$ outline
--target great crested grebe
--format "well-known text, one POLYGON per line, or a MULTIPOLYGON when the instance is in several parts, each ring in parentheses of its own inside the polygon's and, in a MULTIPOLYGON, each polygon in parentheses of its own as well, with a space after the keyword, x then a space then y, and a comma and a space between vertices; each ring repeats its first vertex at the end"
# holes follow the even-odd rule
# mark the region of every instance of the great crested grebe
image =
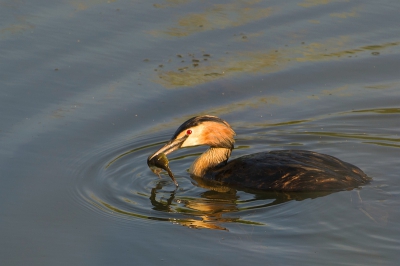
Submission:
POLYGON ((279 150, 246 155, 227 162, 234 147, 234 137, 235 133, 227 122, 215 116, 205 115, 191 118, 182 124, 176 131, 169 142, 163 147, 148 157, 149 167, 158 156, 165 163, 165 167, 158 166, 168 171, 175 184, 178 185, 169 170, 166 155, 180 148, 193 146, 206 145, 210 147, 194 161, 189 170, 192 175, 221 184, 254 189, 281 191, 326 191, 352 189, 367 183, 370 179, 364 172, 357 167, 331 156, 310 151, 298 150, 279 150))

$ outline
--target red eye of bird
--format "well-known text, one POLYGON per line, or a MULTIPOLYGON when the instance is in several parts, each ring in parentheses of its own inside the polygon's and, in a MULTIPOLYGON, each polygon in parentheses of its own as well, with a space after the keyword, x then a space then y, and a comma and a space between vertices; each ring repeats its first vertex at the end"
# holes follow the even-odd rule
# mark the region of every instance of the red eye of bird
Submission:
POLYGON ((188 131, 186 132, 188 135, 192 134, 192 130, 188 129, 190 130, 186 130, 188 131))

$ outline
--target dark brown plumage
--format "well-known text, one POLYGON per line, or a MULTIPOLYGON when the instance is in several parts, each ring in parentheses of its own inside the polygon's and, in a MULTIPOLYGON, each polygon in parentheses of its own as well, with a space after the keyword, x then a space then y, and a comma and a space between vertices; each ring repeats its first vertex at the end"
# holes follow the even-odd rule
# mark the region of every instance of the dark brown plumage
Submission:
POLYGON ((280 151, 263 152, 243 156, 207 171, 203 178, 215 181, 222 184, 226 184, 264 190, 287 191, 320 191, 341 190, 354 188, 367 183, 369 179, 358 167, 342 161, 334 157, 327 155, 309 151, 297 150, 278 150, 280 151))

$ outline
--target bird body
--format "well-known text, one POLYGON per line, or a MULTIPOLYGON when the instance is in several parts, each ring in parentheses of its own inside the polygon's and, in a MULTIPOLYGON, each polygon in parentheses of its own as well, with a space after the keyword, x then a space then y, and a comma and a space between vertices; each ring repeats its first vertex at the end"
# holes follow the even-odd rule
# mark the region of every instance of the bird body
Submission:
POLYGON ((161 154, 166 154, 183 147, 206 145, 211 146, 195 160, 189 170, 190 174, 219 184, 247 188, 274 191, 327 191, 351 189, 366 184, 371 179, 357 167, 331 156, 310 151, 298 150, 282 150, 258 153, 247 155, 228 161, 234 146, 234 137, 235 133, 227 122, 215 116, 197 116, 188 120, 180 126, 167 144, 148 158, 148 164, 161 154))
POLYGON ((314 152, 301 150, 277 150, 279 151, 263 152, 243 156, 211 169, 204 174, 203 178, 215 181, 222 184, 229 184, 235 186, 240 186, 244 183, 246 188, 280 191, 321 191, 340 190, 358 187, 360 185, 367 183, 368 178, 360 169, 355 166, 331 156, 314 152))

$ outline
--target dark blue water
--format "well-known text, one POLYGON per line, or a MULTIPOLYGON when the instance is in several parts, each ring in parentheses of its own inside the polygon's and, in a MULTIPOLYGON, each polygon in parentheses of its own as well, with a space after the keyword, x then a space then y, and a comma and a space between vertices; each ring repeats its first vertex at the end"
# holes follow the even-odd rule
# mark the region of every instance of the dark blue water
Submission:
POLYGON ((400 36, 399 2, 394 0, 379 1, 221 1, 209 3, 202 1, 124 1, 80 0, 55 3, 35 1, 4 1, 0 3, 0 160, 1 174, 0 197, 0 263, 6 265, 311 265, 395 265, 400 258, 399 204, 400 188, 400 36), (191 178, 186 170, 205 147, 182 149, 169 156, 171 167, 180 185, 178 190, 166 174, 160 179, 149 170, 146 163, 147 156, 163 145, 182 122, 198 114, 217 115, 230 123, 237 133, 233 158, 255 152, 278 149, 304 149, 329 154, 356 165, 373 178, 371 184, 355 190, 332 193, 258 193, 223 187, 211 187, 191 178))

